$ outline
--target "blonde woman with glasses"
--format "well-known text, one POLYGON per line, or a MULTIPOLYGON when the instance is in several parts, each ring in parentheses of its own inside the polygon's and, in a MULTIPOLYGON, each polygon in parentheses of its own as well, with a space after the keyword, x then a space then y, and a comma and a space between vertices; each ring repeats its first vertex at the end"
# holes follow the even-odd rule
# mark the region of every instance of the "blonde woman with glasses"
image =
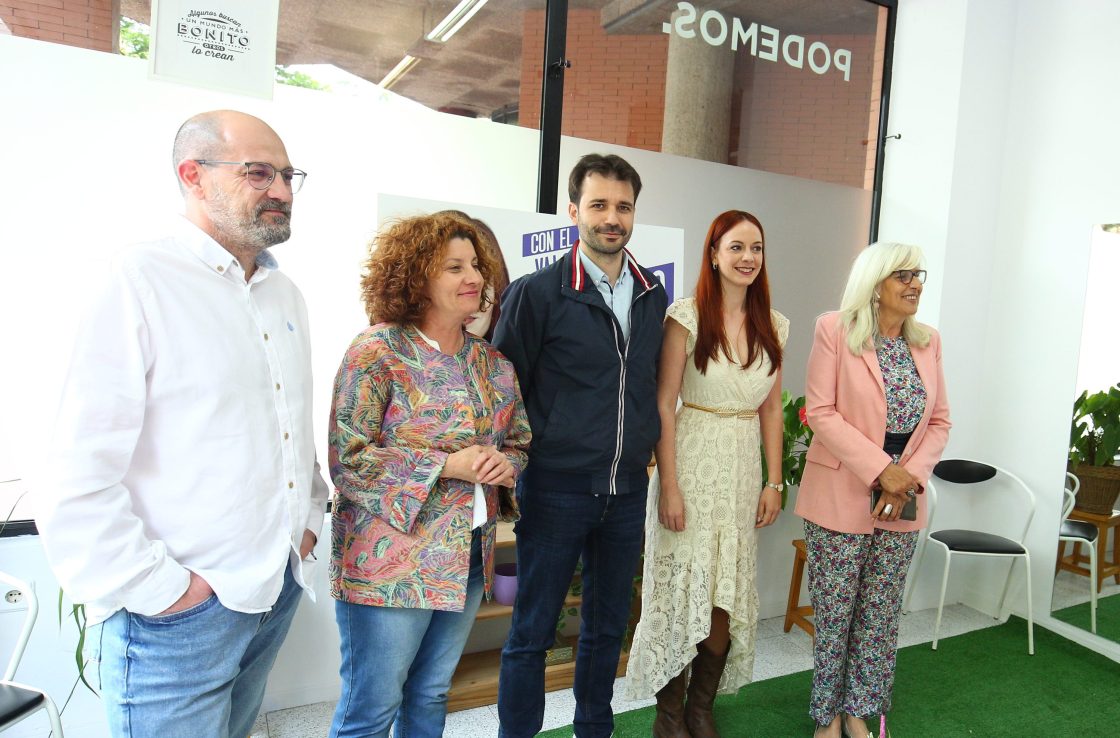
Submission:
POLYGON ((907 569, 926 516, 924 487, 946 444, 950 425, 938 333, 915 319, 926 276, 919 247, 893 243, 875 243, 856 258, 838 311, 819 317, 807 369, 806 416, 814 434, 794 511, 804 519, 810 594, 815 613, 814 676, 809 712, 816 724, 816 738, 869 738, 865 719, 888 712, 893 684, 899 617, 907 569))

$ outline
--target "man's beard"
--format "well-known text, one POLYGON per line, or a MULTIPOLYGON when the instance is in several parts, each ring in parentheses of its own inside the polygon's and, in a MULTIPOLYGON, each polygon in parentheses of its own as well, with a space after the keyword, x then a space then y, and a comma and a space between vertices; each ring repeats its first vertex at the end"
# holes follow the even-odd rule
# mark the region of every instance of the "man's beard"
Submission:
POLYGON ((577 222, 579 230, 581 243, 596 252, 605 255, 614 255, 623 250, 629 240, 630 234, 620 226, 606 227, 595 229, 591 228, 581 220, 577 222), (619 234, 623 237, 616 243, 608 243, 601 240, 598 234, 619 234))
POLYGON ((213 199, 213 207, 210 214, 215 227, 219 234, 230 243, 259 252, 271 246, 287 241, 291 236, 290 217, 291 207, 289 203, 269 198, 256 204, 250 216, 237 212, 235 205, 229 195, 219 187, 213 199), (284 212, 284 217, 271 222, 261 217, 265 210, 284 212))

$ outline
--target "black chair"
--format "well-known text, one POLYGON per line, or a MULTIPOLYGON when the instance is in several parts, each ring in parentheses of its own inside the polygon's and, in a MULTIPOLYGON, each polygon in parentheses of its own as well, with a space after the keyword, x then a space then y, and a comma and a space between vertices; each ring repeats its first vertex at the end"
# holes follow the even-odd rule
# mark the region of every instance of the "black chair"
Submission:
POLYGON ((26 603, 27 614, 18 640, 14 649, 6 671, 0 683, 0 731, 8 729, 39 710, 46 710, 54 737, 64 738, 59 713, 51 697, 44 691, 13 681, 21 659, 29 641, 38 613, 38 603, 33 586, 0 571, 0 582, 21 593, 26 603))
POLYGON ((1084 544, 1088 550, 1091 612, 1091 632, 1097 633, 1097 599, 1098 565, 1096 555, 1096 546, 1099 533, 1097 527, 1089 522, 1067 520, 1076 502, 1076 495, 1079 490, 1080 482, 1076 476, 1067 472, 1064 493, 1064 501, 1058 541, 1073 543, 1075 555, 1079 550, 1079 545, 1084 544))
MULTIPOLYGON (((931 480, 927 488, 929 506, 927 534, 918 557, 915 575, 919 569, 929 543, 937 544, 946 554, 932 648, 936 651, 951 560, 954 555, 985 557, 1010 558, 1011 562, 1000 600, 998 612, 1002 614, 1015 563, 1021 559, 1025 563, 1028 624, 1028 653, 1034 654, 1033 617, 1029 550, 1022 544, 1035 512, 1035 496, 1028 486, 1012 473, 988 464, 965 460, 943 460, 934 468, 934 476, 945 482, 970 489, 978 494, 988 490, 996 478, 1006 480, 1011 488, 1018 492, 1018 500, 1005 508, 1011 513, 1022 513, 1026 519, 1021 532, 1016 539, 979 530, 965 529, 932 530, 932 526, 937 499, 937 493, 931 480)), ((904 610, 908 604, 912 589, 905 596, 904 610)))

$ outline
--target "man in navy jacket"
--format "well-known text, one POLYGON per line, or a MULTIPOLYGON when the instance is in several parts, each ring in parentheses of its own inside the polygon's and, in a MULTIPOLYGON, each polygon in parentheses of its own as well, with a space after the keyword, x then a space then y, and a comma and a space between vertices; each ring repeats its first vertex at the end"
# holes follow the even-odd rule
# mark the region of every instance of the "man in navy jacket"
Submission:
POLYGON ((569 215, 578 226, 580 241, 558 261, 511 284, 504 296, 494 343, 515 365, 533 433, 529 462, 517 486, 522 517, 517 524, 518 589, 510 633, 502 655, 498 703, 502 738, 531 738, 541 729, 544 709, 545 651, 553 644, 557 620, 578 561, 582 558, 583 599, 574 688, 577 703, 573 724, 577 738, 607 737, 613 731, 612 688, 629 614, 632 580, 638 569, 646 510, 647 466, 661 429, 656 402, 656 373, 668 293, 653 274, 638 264, 625 247, 630 238, 641 181, 634 168, 618 156, 591 154, 579 159, 569 178, 569 215))

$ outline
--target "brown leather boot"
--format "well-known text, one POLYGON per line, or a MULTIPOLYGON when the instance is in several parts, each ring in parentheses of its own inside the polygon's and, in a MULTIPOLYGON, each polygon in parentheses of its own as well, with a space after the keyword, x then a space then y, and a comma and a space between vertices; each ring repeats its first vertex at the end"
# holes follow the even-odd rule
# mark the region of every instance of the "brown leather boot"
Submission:
POLYGON ((656 694, 656 715, 652 731, 653 738, 692 738, 685 726, 684 718, 685 694, 688 678, 688 666, 680 674, 672 679, 660 690, 656 694))
POLYGON ((730 649, 721 654, 714 654, 701 645, 695 658, 692 663, 692 671, 687 690, 687 702, 685 712, 685 724, 692 738, 721 738, 712 717, 712 707, 727 658, 730 649))

